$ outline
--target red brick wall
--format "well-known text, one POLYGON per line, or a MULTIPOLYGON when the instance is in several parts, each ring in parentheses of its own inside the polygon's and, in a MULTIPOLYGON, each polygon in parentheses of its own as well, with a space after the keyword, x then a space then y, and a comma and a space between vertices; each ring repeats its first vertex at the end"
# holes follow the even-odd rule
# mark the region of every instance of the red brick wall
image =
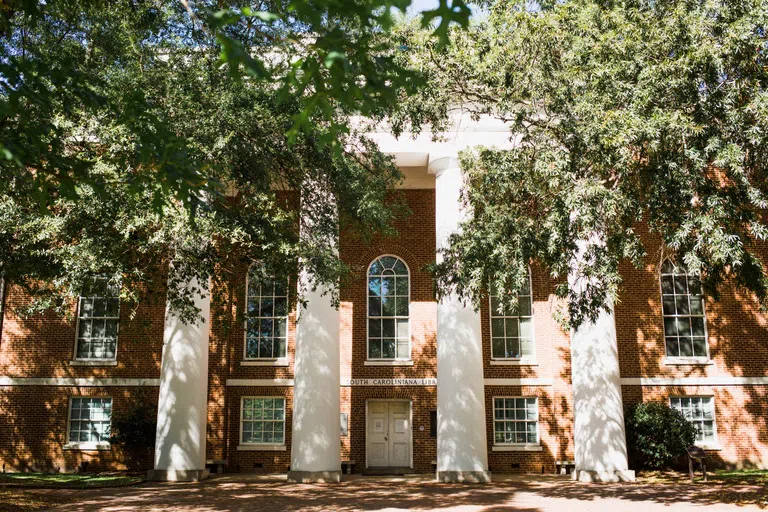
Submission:
MULTIPOLYGON (((18 386, 14 387, 0 387, 0 417, 3 433, 0 437, 0 464, 6 471, 76 471, 82 462, 89 462, 88 470, 118 469, 145 470, 152 468, 152 458, 150 452, 126 453, 116 445, 105 451, 84 451, 62 449, 68 440, 69 397, 86 396, 113 397, 113 411, 130 407, 131 399, 137 392, 137 387, 96 387, 18 386)), ((156 405, 158 387, 144 388, 156 405)))

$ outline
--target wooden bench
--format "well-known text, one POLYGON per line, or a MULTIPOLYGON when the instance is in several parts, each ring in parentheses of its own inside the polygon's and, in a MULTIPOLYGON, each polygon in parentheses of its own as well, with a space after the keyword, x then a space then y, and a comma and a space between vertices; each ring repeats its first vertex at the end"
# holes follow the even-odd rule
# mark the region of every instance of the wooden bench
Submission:
POLYGON ((353 460, 345 460, 341 462, 342 473, 351 474, 355 465, 355 461, 353 460))
POLYGON ((570 474, 575 467, 575 462, 570 460, 561 460, 556 462, 556 473, 561 475, 565 475, 570 474))

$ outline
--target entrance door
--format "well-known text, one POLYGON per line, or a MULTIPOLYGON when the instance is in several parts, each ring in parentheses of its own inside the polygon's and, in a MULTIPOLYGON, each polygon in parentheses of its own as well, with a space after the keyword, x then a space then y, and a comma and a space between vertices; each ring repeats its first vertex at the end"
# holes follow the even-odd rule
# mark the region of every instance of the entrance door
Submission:
POLYGON ((368 467, 409 467, 411 458, 411 442, 410 403, 403 401, 369 401, 368 406, 368 414, 367 451, 368 467))

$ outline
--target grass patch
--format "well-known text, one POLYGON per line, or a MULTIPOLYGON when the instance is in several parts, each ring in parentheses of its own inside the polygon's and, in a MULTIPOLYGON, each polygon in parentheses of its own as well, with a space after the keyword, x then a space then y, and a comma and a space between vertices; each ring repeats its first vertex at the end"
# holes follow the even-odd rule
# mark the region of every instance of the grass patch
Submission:
POLYGON ((53 488, 92 488, 122 486, 144 482, 144 475, 136 474, 114 473, 3 473, 0 476, 0 487, 53 488))

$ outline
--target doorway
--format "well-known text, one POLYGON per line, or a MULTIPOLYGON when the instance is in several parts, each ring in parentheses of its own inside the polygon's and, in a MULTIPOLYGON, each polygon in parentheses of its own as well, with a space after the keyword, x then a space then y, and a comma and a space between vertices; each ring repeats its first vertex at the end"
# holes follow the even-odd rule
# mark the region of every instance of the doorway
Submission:
POLYGON ((366 468, 391 468, 412 467, 412 447, 411 402, 404 400, 369 400, 366 404, 367 413, 366 418, 367 431, 366 462, 366 468))

